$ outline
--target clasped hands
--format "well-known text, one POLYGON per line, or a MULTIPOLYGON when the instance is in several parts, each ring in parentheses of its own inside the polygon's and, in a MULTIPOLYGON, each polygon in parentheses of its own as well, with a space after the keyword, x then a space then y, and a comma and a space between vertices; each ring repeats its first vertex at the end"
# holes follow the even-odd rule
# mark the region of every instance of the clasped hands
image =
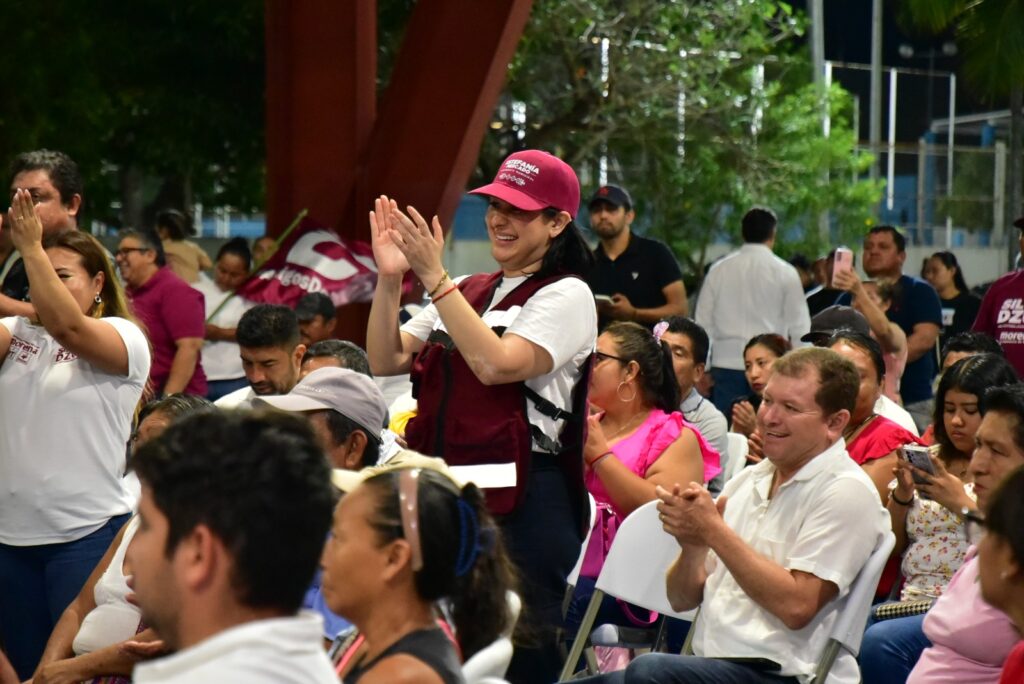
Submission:
POLYGON ((407 207, 408 213, 402 212, 394 200, 384 194, 374 201, 374 210, 369 213, 369 218, 373 251, 379 274, 383 276, 403 276, 410 268, 428 291, 437 285, 445 273, 442 261, 442 253, 444 244, 443 229, 437 216, 433 216, 430 226, 422 215, 412 206, 407 207))
POLYGON ((710 547, 713 538, 725 523, 723 518, 727 497, 721 495, 716 502, 702 485, 692 482, 685 488, 678 484, 674 484, 671 491, 661 486, 656 486, 656 494, 659 500, 657 507, 664 530, 675 538, 681 547, 710 547))

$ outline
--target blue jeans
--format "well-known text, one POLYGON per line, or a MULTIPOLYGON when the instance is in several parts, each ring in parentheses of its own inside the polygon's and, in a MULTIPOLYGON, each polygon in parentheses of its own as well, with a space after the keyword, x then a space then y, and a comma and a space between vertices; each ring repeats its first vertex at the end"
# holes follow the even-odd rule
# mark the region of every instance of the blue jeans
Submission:
POLYGON ((904 684, 924 649, 932 645, 923 632, 923 622, 925 614, 881 621, 869 626, 864 636, 859 658, 863 684, 904 684))
POLYGON ((0 544, 0 637, 9 658, 22 681, 31 677, 54 627, 65 609, 77 596, 86 580, 130 516, 123 514, 112 518, 98 530, 80 539, 71 542, 25 547, 0 544))
POLYGON ((761 671, 753 667, 723 660, 658 653, 639 656, 625 670, 574 681, 579 684, 583 682, 609 684, 728 684, 797 683, 796 678, 783 676, 773 673, 761 671))
POLYGON ((712 367, 711 372, 714 383, 711 400, 716 407, 731 422, 731 406, 736 399, 749 395, 751 391, 744 372, 739 370, 725 369, 712 367))

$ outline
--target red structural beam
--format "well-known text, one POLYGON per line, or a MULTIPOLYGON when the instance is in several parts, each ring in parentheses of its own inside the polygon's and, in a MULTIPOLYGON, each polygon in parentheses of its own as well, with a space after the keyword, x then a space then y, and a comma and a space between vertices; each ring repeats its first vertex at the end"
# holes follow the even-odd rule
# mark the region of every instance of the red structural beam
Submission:
MULTIPOLYGON (((532 0, 419 0, 409 21, 395 67, 378 110, 376 103, 376 3, 372 0, 321 2, 314 0, 267 0, 267 217, 269 234, 278 234, 298 210, 308 206, 311 215, 332 225, 342 237, 368 241, 367 213, 375 196, 383 192, 430 215, 436 213, 448 227, 476 160, 481 142, 503 84, 506 71, 529 16, 532 0)), ((363 343, 368 306, 354 305, 341 309, 336 334, 363 343)))

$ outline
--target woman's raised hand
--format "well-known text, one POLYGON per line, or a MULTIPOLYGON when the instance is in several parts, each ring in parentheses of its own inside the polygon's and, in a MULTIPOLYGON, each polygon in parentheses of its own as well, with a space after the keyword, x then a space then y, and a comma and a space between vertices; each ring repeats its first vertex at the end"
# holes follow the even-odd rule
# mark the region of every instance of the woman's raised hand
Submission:
POLYGON ((742 434, 749 437, 753 433, 756 428, 756 413, 753 408, 752 404, 748 401, 741 401, 733 405, 732 412, 732 431, 742 434))
POLYGON ((21 252, 26 252, 30 246, 42 243, 43 227, 37 215, 31 194, 28 190, 18 189, 12 198, 12 202, 8 212, 8 222, 11 231, 13 246, 21 252))
POLYGON ((392 211, 398 211, 396 202, 384 195, 374 200, 374 210, 369 213, 369 219, 373 252, 378 271, 381 276, 403 276, 411 266, 402 251, 394 242, 392 238, 393 229, 392 220, 392 211))
POLYGON ((392 241, 402 253, 413 271, 426 288, 432 288, 439 283, 445 272, 442 261, 442 255, 444 243, 443 230, 437 215, 433 217, 432 224, 428 225, 426 219, 412 206, 407 207, 408 214, 402 212, 394 205, 391 212, 389 233, 392 241))

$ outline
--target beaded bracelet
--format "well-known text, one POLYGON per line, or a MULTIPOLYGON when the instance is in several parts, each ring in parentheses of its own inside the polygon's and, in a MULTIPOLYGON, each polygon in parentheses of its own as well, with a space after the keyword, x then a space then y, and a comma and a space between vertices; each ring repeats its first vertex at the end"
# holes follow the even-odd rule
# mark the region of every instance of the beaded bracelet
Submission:
POLYGON ((450 278, 448 271, 445 269, 440 279, 433 289, 429 291, 428 296, 429 298, 433 299, 434 295, 439 291, 446 280, 450 278))
POLYGON ((446 290, 440 295, 431 301, 436 305, 437 301, 438 302, 453 291, 459 287, 453 283, 452 286, 446 290))

